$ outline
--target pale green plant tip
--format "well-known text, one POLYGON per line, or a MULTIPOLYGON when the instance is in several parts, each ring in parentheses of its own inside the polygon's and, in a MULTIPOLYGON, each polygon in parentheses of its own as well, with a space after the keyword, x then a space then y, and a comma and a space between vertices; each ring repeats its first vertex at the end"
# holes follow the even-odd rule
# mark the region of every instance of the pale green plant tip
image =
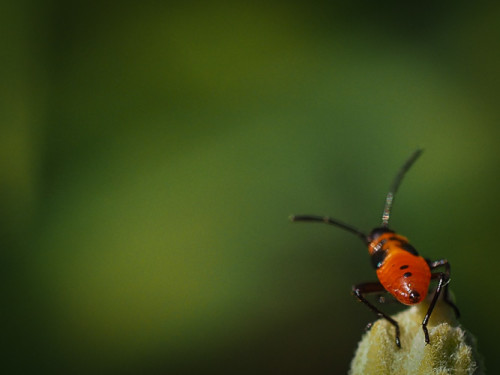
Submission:
POLYGON ((380 319, 374 324, 370 331, 366 332, 359 344, 351 364, 350 375, 380 375, 384 374, 413 375, 484 375, 484 367, 478 353, 475 339, 459 325, 451 308, 440 300, 434 310, 428 324, 430 339, 430 344, 426 345, 421 324, 427 310, 428 306, 425 302, 407 309, 392 317, 399 323, 401 331, 401 350, 395 345, 395 328, 387 321, 380 319))

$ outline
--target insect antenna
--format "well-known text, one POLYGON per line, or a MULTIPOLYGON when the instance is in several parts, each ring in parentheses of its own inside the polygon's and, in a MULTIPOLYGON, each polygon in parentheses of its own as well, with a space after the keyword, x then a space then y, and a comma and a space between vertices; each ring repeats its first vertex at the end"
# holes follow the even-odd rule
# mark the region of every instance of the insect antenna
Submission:
POLYGON ((291 215, 289 219, 293 222, 299 221, 310 222, 320 222, 332 225, 339 227, 356 235, 362 239, 365 244, 368 244, 369 242, 368 236, 354 227, 339 221, 331 218, 327 216, 309 215, 291 215))
POLYGON ((400 169, 393 182, 386 197, 384 209, 382 217, 382 227, 388 227, 388 223, 392 206, 393 205, 394 197, 405 174, 419 157, 422 153, 424 149, 417 149, 408 159, 400 169))

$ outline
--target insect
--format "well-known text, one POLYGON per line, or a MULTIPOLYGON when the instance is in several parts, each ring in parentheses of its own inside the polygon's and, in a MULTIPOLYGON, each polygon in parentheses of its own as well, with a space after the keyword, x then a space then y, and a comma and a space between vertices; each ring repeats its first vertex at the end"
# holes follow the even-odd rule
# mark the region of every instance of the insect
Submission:
POLYGON ((384 313, 366 299, 364 295, 372 293, 388 292, 404 305, 415 305, 424 300, 428 293, 431 280, 437 279, 437 285, 422 324, 426 344, 430 343, 427 325, 439 296, 443 290, 443 299, 454 311, 457 319, 460 315, 458 308, 449 298, 448 289, 450 278, 450 263, 445 259, 431 261, 419 255, 417 251, 409 242, 407 238, 388 228, 388 224, 395 195, 405 174, 419 157, 423 150, 418 148, 407 160, 400 169, 393 182, 386 197, 381 226, 375 228, 367 235, 354 227, 327 216, 307 215, 292 215, 290 219, 295 222, 321 222, 339 227, 358 236, 367 245, 372 265, 376 271, 378 281, 362 283, 352 286, 352 292, 356 297, 381 318, 385 319, 395 327, 395 343, 400 349, 400 330, 397 321, 384 313), (442 272, 432 272, 439 267, 445 268, 442 272))

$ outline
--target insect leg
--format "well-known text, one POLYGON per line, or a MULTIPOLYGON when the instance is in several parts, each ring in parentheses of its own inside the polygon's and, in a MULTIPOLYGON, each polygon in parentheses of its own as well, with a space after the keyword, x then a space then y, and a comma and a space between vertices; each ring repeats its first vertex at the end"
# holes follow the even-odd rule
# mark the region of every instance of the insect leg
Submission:
POLYGON ((384 287, 378 282, 368 282, 366 283, 358 284, 353 286, 352 290, 354 295, 362 302, 381 318, 385 319, 395 327, 396 334, 395 337, 396 345, 401 349, 400 338, 400 331, 398 323, 393 319, 381 311, 364 298, 363 294, 385 291, 384 287))
MULTIPOLYGON (((431 262, 428 262, 431 270, 441 266, 445 266, 445 273, 449 281, 450 278, 451 268, 450 264, 447 259, 442 259, 440 260, 435 261, 431 262)), ((443 299, 449 306, 453 308, 454 312, 457 319, 460 317, 460 313, 458 308, 449 298, 448 290, 449 284, 448 282, 444 287, 444 290, 443 299)))
POLYGON ((433 310, 438 299, 442 289, 448 284, 449 278, 446 274, 441 272, 441 273, 432 274, 431 277, 434 278, 439 278, 437 287, 426 314, 422 323, 422 328, 424 332, 425 340, 426 344, 429 344, 430 340, 429 338, 429 334, 427 329, 427 325, 433 310))

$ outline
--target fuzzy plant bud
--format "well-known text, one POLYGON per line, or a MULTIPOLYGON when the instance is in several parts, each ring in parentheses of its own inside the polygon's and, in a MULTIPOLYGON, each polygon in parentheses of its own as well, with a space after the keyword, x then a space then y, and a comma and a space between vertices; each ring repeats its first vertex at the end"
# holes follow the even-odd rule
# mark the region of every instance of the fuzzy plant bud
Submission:
POLYGON ((376 321, 370 330, 363 335, 351 364, 350 375, 386 375, 390 374, 407 375, 479 375, 484 374, 484 367, 477 351, 475 338, 460 326, 454 316, 453 310, 443 301, 439 301, 433 312, 428 325, 430 341, 429 345, 425 343, 422 323, 428 307, 426 301, 411 307, 392 317, 399 323, 401 331, 401 348, 396 347, 394 326, 382 318, 376 321))

